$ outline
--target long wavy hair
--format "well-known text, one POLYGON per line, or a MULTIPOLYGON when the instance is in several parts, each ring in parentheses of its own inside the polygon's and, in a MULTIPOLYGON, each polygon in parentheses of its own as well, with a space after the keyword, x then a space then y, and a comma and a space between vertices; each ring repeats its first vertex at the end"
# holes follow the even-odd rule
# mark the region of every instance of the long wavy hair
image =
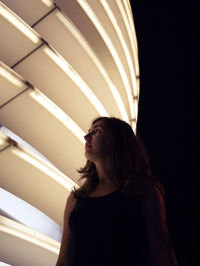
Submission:
MULTIPOLYGON (((111 178, 116 176, 117 180, 117 189, 121 192, 128 197, 132 197, 136 195, 142 195, 142 191, 143 186, 146 182, 150 180, 154 184, 164 193, 164 190, 158 179, 153 176, 152 175, 149 158, 145 147, 140 137, 135 135, 130 125, 124 121, 118 118, 112 117, 99 117, 93 121, 92 125, 98 121, 102 121, 106 127, 110 132, 113 138, 114 142, 114 148, 111 152, 111 158, 109 166, 109 171, 111 178)), ((73 187, 72 191, 73 191, 75 198, 87 197, 98 185, 98 176, 95 165, 91 160, 87 160, 85 166, 77 170, 81 175, 78 181, 78 183, 83 180, 86 181, 78 188, 73 187)))

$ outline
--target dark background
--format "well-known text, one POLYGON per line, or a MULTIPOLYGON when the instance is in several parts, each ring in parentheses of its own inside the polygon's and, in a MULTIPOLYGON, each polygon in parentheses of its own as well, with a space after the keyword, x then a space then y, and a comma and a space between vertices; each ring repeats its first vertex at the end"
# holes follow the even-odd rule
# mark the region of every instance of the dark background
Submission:
POLYGON ((197 258, 195 258, 195 243, 196 235, 194 215, 195 211, 199 212, 195 206, 196 196, 194 181, 195 177, 195 162, 194 149, 197 135, 196 124, 198 121, 195 117, 196 112, 194 103, 195 99, 193 90, 195 86, 194 78, 195 74, 193 49, 194 47, 193 11, 192 4, 184 4, 183 2, 179 5, 176 1, 172 2, 159 1, 160 3, 149 1, 135 0, 131 2, 137 36, 139 52, 140 76, 140 95, 137 131, 142 138, 147 148, 150 157, 153 173, 155 176, 159 177, 165 188, 166 192, 165 200, 166 204, 167 220, 172 244, 176 255, 179 266, 190 266, 197 265, 197 258))

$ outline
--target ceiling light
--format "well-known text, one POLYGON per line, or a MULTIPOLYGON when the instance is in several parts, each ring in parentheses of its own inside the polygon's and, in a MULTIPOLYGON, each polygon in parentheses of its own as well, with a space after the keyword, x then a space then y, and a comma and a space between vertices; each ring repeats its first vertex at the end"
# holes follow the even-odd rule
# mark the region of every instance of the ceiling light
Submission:
POLYGON ((5 263, 0 261, 0 266, 12 266, 12 265, 5 263))
POLYGON ((131 44, 134 57, 135 58, 137 58, 137 51, 138 51, 137 47, 136 34, 135 34, 131 31, 131 27, 128 20, 127 16, 122 3, 121 0, 116 0, 116 2, 120 11, 126 27, 128 33, 129 39, 131 44))
POLYGON ((131 89, 127 76, 120 59, 118 54, 111 40, 101 24, 99 20, 87 2, 82 0, 77 0, 80 5, 93 23, 96 28, 99 32, 107 46, 115 62, 118 69, 120 75, 124 84, 125 91, 126 91, 129 104, 130 111, 131 115, 131 119, 134 119, 135 117, 134 106, 133 97, 131 89))
POLYGON ((69 116, 60 108, 42 93, 35 89, 34 90, 29 92, 29 95, 40 104, 54 116, 65 126, 84 144, 85 142, 84 137, 85 133, 69 116))
MULTIPOLYGON (((112 23, 115 30, 118 35, 119 38, 123 48, 126 58, 128 63, 129 69, 131 76, 133 88, 134 93, 134 97, 137 96, 137 87, 136 78, 136 74, 134 71, 134 67, 131 55, 130 56, 129 50, 128 48, 125 40, 122 33, 117 21, 114 15, 107 2, 105 1, 101 1, 100 3, 102 4, 108 16, 108 17, 112 23)), ((136 60, 138 58, 132 58, 136 61, 135 64, 139 63, 136 60)))
POLYGON ((49 8, 53 6, 53 1, 51 0, 41 0, 41 2, 47 6, 48 8, 49 6, 49 8))
POLYGON ((21 19, 14 13, 2 3, 0 1, 0 15, 6 19, 8 21, 22 33, 34 43, 37 44, 40 42, 40 39, 34 31, 21 19))
POLYGON ((1 64, 0 67, 0 76, 1 76, 5 79, 7 80, 14 85, 20 88, 23 88, 25 85, 23 81, 15 75, 13 75, 15 74, 11 72, 13 71, 9 71, 8 68, 4 67, 1 64))
POLYGON ((133 15, 130 3, 130 1, 124 0, 123 3, 124 1, 124 5, 127 12, 130 26, 130 28, 132 31, 132 37, 133 37, 136 49, 137 50, 138 50, 137 43, 136 34, 135 30, 134 23, 133 15))
POLYGON ((13 154, 26 161, 38 169, 42 172, 47 175, 60 184, 64 187, 69 191, 74 187, 72 186, 77 186, 75 182, 74 182, 68 177, 61 172, 56 168, 52 166, 45 161, 41 158, 38 157, 32 153, 28 151, 25 151, 18 149, 15 148, 10 151, 13 153, 13 154))
POLYGON ((60 243, 55 240, 52 239, 25 226, 7 218, 2 216, 0 216, 0 231, 6 233, 34 244, 50 251, 56 254, 59 254, 60 243))
POLYGON ((123 102, 119 93, 117 89, 114 85, 107 73, 101 62, 100 62, 98 58, 82 35, 74 25, 61 13, 60 12, 56 12, 56 16, 71 33, 81 45, 90 57, 100 72, 105 81, 108 85, 108 87, 110 90, 116 102, 120 112, 123 118, 126 122, 129 122, 128 116, 123 102))
POLYGON ((8 138, 5 134, 4 135, 0 129, 0 148, 4 146, 5 146, 6 143, 8 138))
POLYGON ((81 77, 75 71, 65 60, 60 57, 54 52, 49 48, 45 47, 44 50, 45 53, 62 69, 74 82, 81 90, 85 95, 91 103, 101 116, 109 116, 108 112, 106 111, 104 107, 93 92, 81 77))

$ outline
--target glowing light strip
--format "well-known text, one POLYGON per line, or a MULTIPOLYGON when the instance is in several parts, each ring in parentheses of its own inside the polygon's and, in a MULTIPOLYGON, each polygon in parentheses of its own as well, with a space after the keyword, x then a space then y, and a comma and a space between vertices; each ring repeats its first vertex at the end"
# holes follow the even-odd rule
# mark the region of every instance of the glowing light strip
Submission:
POLYGON ((122 45, 126 58, 128 63, 129 69, 131 76, 133 88, 134 94, 134 96, 137 96, 137 90, 136 75, 134 71, 133 61, 131 60, 131 56, 130 54, 124 38, 120 28, 118 25, 117 21, 113 14, 113 13, 108 4, 106 1, 100 1, 100 2, 103 6, 108 16, 108 17, 113 25, 115 30, 116 31, 122 45))
POLYGON ((132 10, 130 4, 131 3, 127 0, 123 0, 127 15, 128 15, 129 24, 132 32, 132 37, 133 37, 136 49, 138 51, 137 41, 135 29, 133 21, 134 21, 133 18, 132 10))
POLYGON ((36 101, 40 104, 54 116, 67 128, 84 144, 85 142, 84 137, 85 133, 69 116, 60 108, 48 98, 43 94, 36 89, 34 90, 29 92, 29 95, 36 101))
POLYGON ((87 42, 78 30, 77 30, 73 24, 69 22, 65 16, 61 13, 57 11, 56 14, 57 17, 66 27, 76 39, 84 49, 92 60, 100 72, 105 81, 108 85, 108 87, 110 90, 116 102, 120 112, 124 120, 129 123, 128 115, 127 114, 124 104, 120 95, 117 89, 112 82, 107 73, 105 69, 91 48, 87 42))
POLYGON ((50 177, 58 183, 60 184, 68 190, 71 191, 71 190, 73 186, 77 186, 75 182, 73 182, 70 178, 66 176, 56 168, 52 167, 43 160, 35 155, 27 151, 22 151, 18 149, 14 148, 14 150, 12 147, 11 151, 13 154, 24 160, 38 169, 42 172, 50 177))
MULTIPOLYGON (((1 209, 3 213, 3 216, 8 217, 6 218, 12 217, 11 219, 31 228, 31 229, 43 234, 59 242, 61 241, 62 233, 62 227, 49 217, 41 211, 32 205, 27 202, 4 189, 0 188, 1 209)), ((33 190, 32 193, 34 193, 33 190)))
POLYGON ((140 78, 138 76, 136 80, 137 84, 138 91, 137 96, 138 94, 137 99, 139 103, 140 90, 140 78))
POLYGON ((118 106, 124 120, 127 121, 128 121, 128 116, 122 100, 116 88, 110 79, 108 75, 103 66, 92 50, 91 48, 83 37, 77 31, 67 20, 61 13, 57 13, 57 17, 61 20, 74 36, 77 39, 84 49, 86 51, 97 67, 108 85, 109 88, 118 106))
POLYGON ((51 252, 57 254, 59 254, 60 243, 29 228, 25 226, 7 218, 2 216, 0 216, 0 231, 11 235, 29 242, 33 244, 43 248, 50 251, 51 252))
POLYGON ((40 39, 26 23, 22 20, 15 14, 2 3, 0 1, 0 15, 3 17, 15 27, 28 38, 34 43, 37 44, 40 42, 40 39))
POLYGON ((5 143, 4 139, 1 139, 0 137, 0 147, 4 145, 5 145, 5 143))
POLYGON ((13 140, 18 143, 18 145, 22 146, 23 147, 27 150, 35 154, 39 157, 44 159, 45 161, 46 162, 50 164, 52 166, 54 165, 44 156, 30 145, 25 141, 13 132, 11 131, 7 128, 3 126, 2 126, 0 130, 8 137, 12 139, 13 140))
POLYGON ((129 21, 128 15, 125 10, 121 0, 116 0, 116 2, 121 13, 129 36, 129 38, 131 42, 133 50, 134 50, 135 48, 136 52, 138 52, 137 42, 135 37, 130 24, 129 21))
POLYGON ((5 263, 4 263, 0 261, 0 266, 12 266, 12 265, 5 263))
POLYGON ((15 86, 19 87, 20 88, 24 87, 25 85, 23 81, 21 80, 10 71, 7 68, 0 65, 0 76, 1 76, 5 79, 7 80, 15 86))
MULTIPOLYGON (((139 62, 138 55, 138 48, 137 39, 134 23, 134 18, 132 10, 130 3, 130 1, 128 0, 124 0, 124 4, 127 11, 128 16, 129 20, 129 23, 132 30, 132 37, 133 37, 136 48, 136 50, 137 54, 134 54, 135 59, 137 55, 137 61, 135 66, 136 68, 136 76, 139 76, 139 64, 138 60, 139 62)), ((137 86, 138 88, 138 96, 139 94, 139 86, 137 86)))
POLYGON ((2 133, 1 129, 0 132, 0 149, 2 145, 3 146, 6 144, 7 140, 8 139, 6 135, 2 133))
POLYGON ((53 1, 49 0, 41 0, 42 3, 46 5, 46 6, 50 8, 51 7, 53 6, 53 1))
POLYGON ((129 82, 127 77, 120 59, 118 54, 111 40, 106 32, 102 26, 99 20, 93 11, 85 0, 77 0, 77 1, 83 9, 93 23, 96 28, 99 32, 107 46, 114 60, 119 71, 119 73, 123 81, 124 85, 126 91, 129 104, 130 111, 131 115, 131 118, 135 118, 134 105, 133 101, 133 97, 129 82))
POLYGON ((138 67, 137 69, 138 65, 137 62, 138 58, 138 54, 137 43, 136 39, 133 39, 133 34, 131 30, 130 25, 128 20, 124 9, 122 4, 121 0, 116 0, 116 2, 120 11, 126 27, 128 34, 131 45, 132 46, 133 56, 136 63, 136 73, 138 73, 138 67))
POLYGON ((65 60, 58 56, 49 48, 45 47, 44 50, 45 53, 62 69, 73 81, 81 90, 91 103, 97 111, 101 116, 109 116, 108 112, 106 111, 104 107, 93 92, 81 77, 69 66, 65 60))
POLYGON ((138 103, 139 105, 138 100, 135 99, 135 108, 136 118, 137 120, 138 114, 138 103))
POLYGON ((131 126, 135 134, 136 134, 136 122, 134 120, 132 123, 131 121, 131 126))

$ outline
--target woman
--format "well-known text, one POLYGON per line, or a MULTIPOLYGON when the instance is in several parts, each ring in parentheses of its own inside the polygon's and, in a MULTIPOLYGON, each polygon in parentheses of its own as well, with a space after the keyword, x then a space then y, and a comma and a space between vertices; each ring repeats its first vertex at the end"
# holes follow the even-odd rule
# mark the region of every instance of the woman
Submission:
POLYGON ((140 140, 135 135, 129 124, 117 118, 100 117, 94 120, 90 129, 85 137, 86 142, 85 147, 85 156, 87 159, 86 165, 78 171, 81 175, 80 180, 86 180, 78 189, 74 188, 67 200, 64 216, 64 228, 59 257, 56 265, 77 266, 124 266, 128 265, 137 266, 177 266, 176 258, 170 243, 165 216, 165 208, 163 196, 164 191, 159 181, 154 178, 151 173, 148 157, 140 140))

